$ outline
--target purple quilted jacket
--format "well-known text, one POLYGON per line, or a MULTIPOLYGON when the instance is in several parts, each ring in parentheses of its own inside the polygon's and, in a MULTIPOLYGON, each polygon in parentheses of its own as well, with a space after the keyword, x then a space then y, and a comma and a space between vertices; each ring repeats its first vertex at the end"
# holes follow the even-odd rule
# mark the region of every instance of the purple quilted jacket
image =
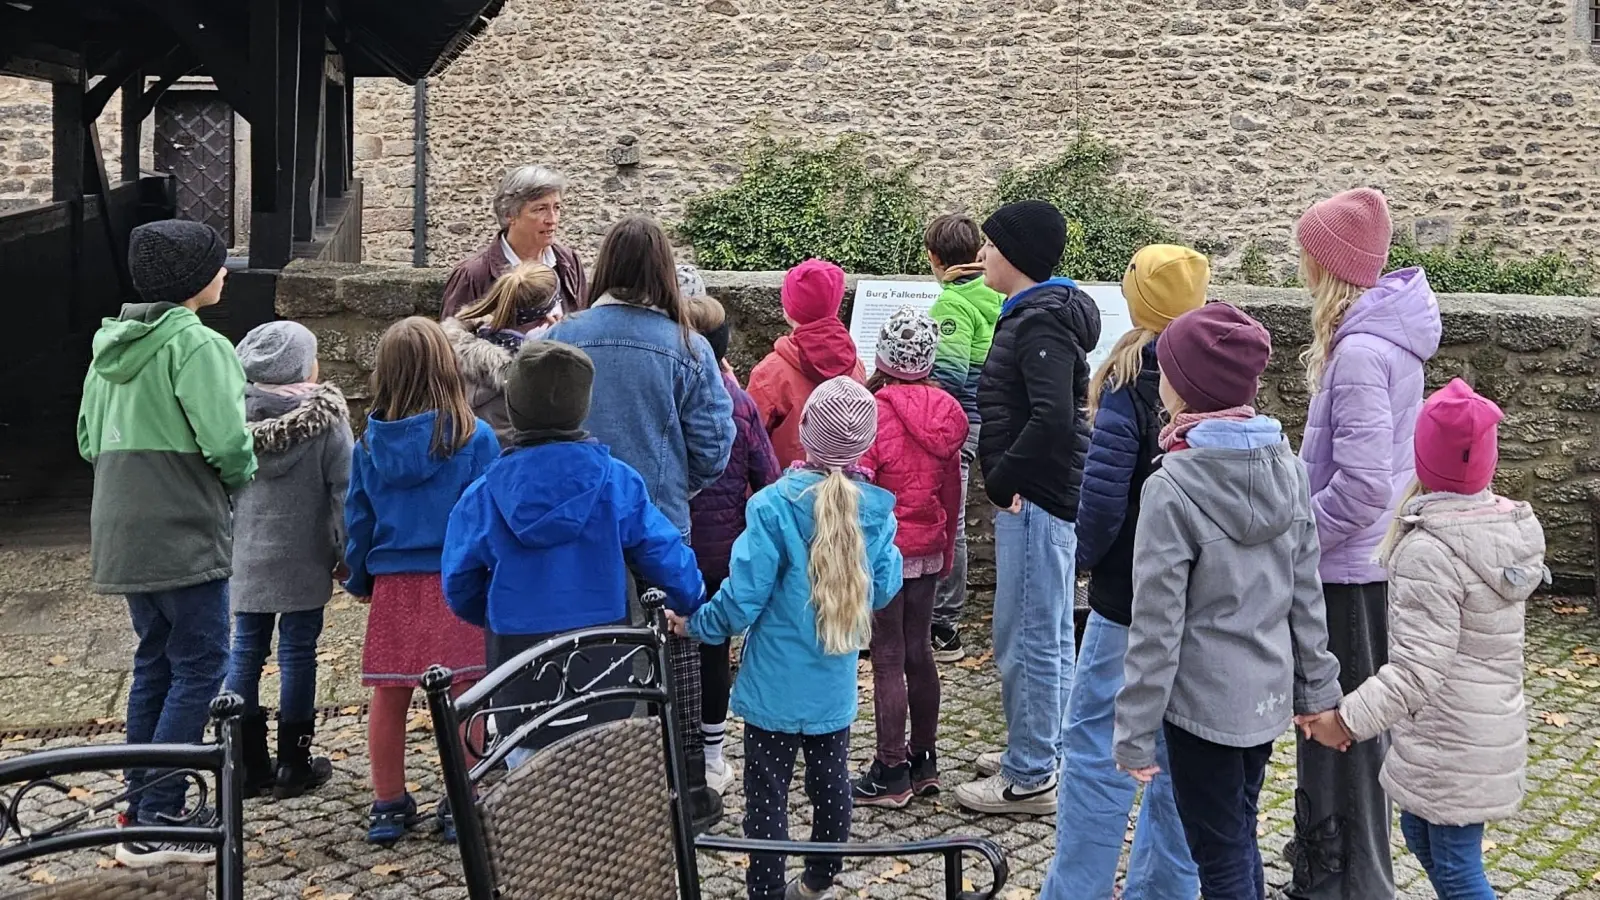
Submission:
POLYGON ((1307 467, 1321 547, 1320 577, 1327 584, 1363 584, 1385 581, 1386 575, 1372 559, 1390 522, 1397 497, 1409 486, 1414 474, 1413 437, 1424 391, 1424 363, 1437 352, 1442 332, 1438 303, 1422 268, 1410 268, 1386 275, 1351 306, 1338 330, 1320 388, 1312 398, 1300 454, 1307 467))
POLYGON ((748 496, 776 481, 782 475, 771 441, 762 425, 758 408, 734 377, 724 372, 723 380, 732 402, 736 432, 727 467, 718 479, 692 498, 690 504, 692 544, 709 594, 727 577, 732 545, 745 528, 745 509, 748 496))

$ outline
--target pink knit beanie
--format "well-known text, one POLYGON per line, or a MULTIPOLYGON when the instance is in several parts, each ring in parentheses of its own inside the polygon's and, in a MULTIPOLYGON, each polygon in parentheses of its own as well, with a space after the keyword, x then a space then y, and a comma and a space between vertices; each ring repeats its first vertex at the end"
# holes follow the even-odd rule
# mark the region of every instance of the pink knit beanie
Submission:
POLYGON ((780 299, 785 314, 799 326, 826 318, 837 316, 844 296, 845 288, 845 274, 838 265, 818 259, 810 259, 787 271, 781 288, 780 299))
POLYGON ((1458 378, 1430 396, 1424 404, 1415 431, 1414 444, 1416 475, 1427 491, 1475 494, 1487 489, 1491 483, 1497 466, 1497 426, 1504 416, 1496 404, 1473 391, 1465 382, 1458 378))
POLYGON ((1311 207, 1299 220, 1297 234, 1301 248, 1326 270, 1341 280, 1360 287, 1376 286, 1387 262, 1392 233, 1392 225, 1385 196, 1373 188, 1360 188, 1338 194, 1311 207))
POLYGON ((802 411, 799 436, 810 463, 832 469, 842 469, 856 464, 872 445, 877 435, 877 408, 875 398, 864 386, 846 375, 825 381, 813 390, 802 411))

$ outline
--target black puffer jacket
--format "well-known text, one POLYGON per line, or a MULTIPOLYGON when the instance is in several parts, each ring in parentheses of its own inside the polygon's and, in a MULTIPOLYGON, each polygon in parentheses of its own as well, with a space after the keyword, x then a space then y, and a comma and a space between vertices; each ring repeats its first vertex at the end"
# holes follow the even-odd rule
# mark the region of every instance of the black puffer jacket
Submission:
POLYGON ((980 381, 977 401, 982 422, 978 453, 987 493, 996 506, 1008 507, 1016 494, 1059 519, 1075 522, 1090 430, 1083 414, 1090 372, 1086 356, 1098 344, 1101 328, 1099 311, 1093 300, 1071 280, 1057 277, 1019 294, 1004 304, 980 381))

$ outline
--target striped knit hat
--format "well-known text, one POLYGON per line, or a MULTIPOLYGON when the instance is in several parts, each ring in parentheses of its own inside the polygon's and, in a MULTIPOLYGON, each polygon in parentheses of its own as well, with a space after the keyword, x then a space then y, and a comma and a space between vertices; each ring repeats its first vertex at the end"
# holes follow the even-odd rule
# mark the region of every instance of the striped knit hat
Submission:
POLYGON ((824 382, 813 390, 802 411, 799 436, 810 463, 832 469, 840 469, 856 464, 874 442, 877 431, 877 411, 875 398, 862 384, 847 376, 840 376, 824 382))

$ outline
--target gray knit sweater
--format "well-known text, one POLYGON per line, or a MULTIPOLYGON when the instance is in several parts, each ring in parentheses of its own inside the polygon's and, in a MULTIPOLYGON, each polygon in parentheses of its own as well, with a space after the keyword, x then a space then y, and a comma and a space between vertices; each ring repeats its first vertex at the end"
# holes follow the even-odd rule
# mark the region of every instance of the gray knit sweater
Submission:
POLYGON ((309 395, 288 398, 250 385, 246 392, 246 416, 260 467, 256 479, 235 495, 233 565, 230 592, 233 613, 283 613, 321 608, 331 598, 334 568, 342 558, 344 497, 348 486, 353 441, 346 402, 337 388, 325 384, 309 395))

